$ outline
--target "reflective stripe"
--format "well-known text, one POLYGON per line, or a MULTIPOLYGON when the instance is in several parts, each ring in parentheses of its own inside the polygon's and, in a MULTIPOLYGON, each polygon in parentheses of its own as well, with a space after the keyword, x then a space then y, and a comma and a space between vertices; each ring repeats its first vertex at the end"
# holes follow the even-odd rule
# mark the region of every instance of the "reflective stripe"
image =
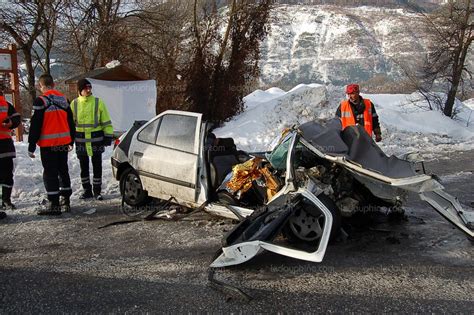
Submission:
POLYGON ((71 187, 60 187, 59 190, 62 191, 68 190, 72 190, 71 187))
POLYGON ((0 187, 10 188, 14 188, 13 187, 12 185, 0 184, 0 187))
POLYGON ((9 131, 0 131, 0 134, 7 135, 11 136, 11 132, 9 131))
POLYGON ((93 128, 97 127, 93 124, 76 124, 77 127, 82 128, 86 128, 91 127, 89 128, 93 128))
POLYGON ((101 184, 100 183, 102 182, 100 177, 99 179, 93 178, 93 183, 101 184))
POLYGON ((5 153, 0 153, 0 158, 12 157, 16 157, 16 153, 14 152, 7 152, 5 153))
POLYGON ((78 103, 77 98, 76 99, 75 98, 73 102, 74 106, 74 119, 76 126, 78 125, 77 114, 78 103))
POLYGON ((49 134, 45 135, 41 135, 39 139, 41 140, 50 139, 60 138, 70 136, 70 133, 68 132, 64 132, 66 133, 49 134))
POLYGON ((95 102, 94 123, 95 126, 93 127, 96 128, 99 124, 98 116, 99 104, 99 99, 97 98, 95 98, 95 102))
POLYGON ((110 120, 109 121, 103 122, 100 123, 101 126, 105 126, 110 125, 112 124, 110 120))
POLYGON ((45 109, 45 106, 33 106, 33 110, 40 110, 45 109))
POLYGON ((11 117, 21 116, 20 115, 19 113, 15 113, 10 116, 11 117))
POLYGON ((0 108, 0 113, 7 112, 8 112, 8 107, 2 106, 0 108))
POLYGON ((103 141, 104 137, 101 136, 101 137, 92 138, 88 139, 80 138, 76 138, 76 142, 80 143, 84 143, 93 142, 103 141))
POLYGON ((47 195, 54 195, 59 194, 59 191, 54 191, 50 192, 47 192, 47 195))
MULTIPOLYGON (((77 99, 74 99, 74 114, 76 126, 79 128, 97 128, 99 125, 99 119, 98 115, 99 109, 99 98, 95 98, 94 113, 94 124, 79 124, 78 122, 78 118, 77 114, 78 110, 78 103, 77 99)), ((111 124, 111 121, 107 122, 102 124, 106 125, 111 124)))
POLYGON ((341 117, 351 117, 351 113, 349 112, 341 112, 341 117))

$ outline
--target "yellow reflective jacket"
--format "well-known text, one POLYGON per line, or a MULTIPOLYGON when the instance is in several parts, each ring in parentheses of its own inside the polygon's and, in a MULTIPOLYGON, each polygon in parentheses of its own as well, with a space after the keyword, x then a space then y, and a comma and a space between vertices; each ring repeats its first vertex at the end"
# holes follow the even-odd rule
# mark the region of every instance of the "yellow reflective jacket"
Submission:
POLYGON ((108 137, 111 139, 113 136, 113 128, 109 113, 103 101, 92 95, 87 97, 83 96, 80 96, 72 101, 70 105, 72 110, 77 133, 76 138, 76 152, 79 147, 85 146, 86 151, 89 156, 93 156, 93 146, 101 146, 104 141, 104 137, 108 137))

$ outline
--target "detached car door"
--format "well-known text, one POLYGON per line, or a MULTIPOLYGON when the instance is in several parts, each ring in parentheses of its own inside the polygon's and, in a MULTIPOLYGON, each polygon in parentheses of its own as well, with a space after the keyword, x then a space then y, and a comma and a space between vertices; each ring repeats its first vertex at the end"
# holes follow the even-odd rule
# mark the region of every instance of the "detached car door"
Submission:
POLYGON ((198 178, 198 167, 200 139, 201 114, 196 113, 173 111, 165 111, 137 133, 137 145, 131 153, 132 162, 140 176, 143 186, 150 196, 165 199, 174 197, 180 202, 195 203, 197 198, 196 193, 198 178))

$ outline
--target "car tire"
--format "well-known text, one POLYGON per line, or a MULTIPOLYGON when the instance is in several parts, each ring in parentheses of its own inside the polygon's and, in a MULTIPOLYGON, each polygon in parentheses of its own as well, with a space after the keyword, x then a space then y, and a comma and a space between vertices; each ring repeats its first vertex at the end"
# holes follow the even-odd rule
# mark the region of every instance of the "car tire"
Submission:
POLYGON ((120 178, 120 192, 122 196, 125 203, 130 206, 135 207, 139 207, 143 206, 149 202, 148 193, 144 190, 139 176, 137 172, 132 168, 127 168, 122 174, 120 178))
POLYGON ((235 206, 239 205, 239 203, 238 201, 233 195, 226 191, 219 191, 217 194, 217 200, 218 200, 220 204, 226 205, 230 205, 235 206))
MULTIPOLYGON (((323 214, 321 212, 318 208, 313 207, 310 209, 300 209, 296 210, 292 217, 290 217, 282 232, 290 243, 301 243, 301 242, 313 244, 316 240, 321 239, 317 232, 310 232, 311 228, 306 230, 302 229, 302 225, 307 223, 308 219, 314 224, 318 221, 317 217, 323 214)), ((323 194, 322 194, 317 197, 328 209, 332 213, 333 221, 330 236, 330 240, 332 240, 339 234, 341 227, 341 216, 339 208, 331 198, 323 194)))

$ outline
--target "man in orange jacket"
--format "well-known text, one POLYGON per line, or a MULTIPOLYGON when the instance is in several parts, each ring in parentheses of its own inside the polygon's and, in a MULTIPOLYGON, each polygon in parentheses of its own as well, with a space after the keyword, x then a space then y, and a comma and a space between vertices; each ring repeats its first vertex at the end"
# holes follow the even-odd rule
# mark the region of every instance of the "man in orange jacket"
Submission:
MULTIPOLYGON (((13 106, 7 102, 4 96, 4 92, 7 88, 0 82, 0 184, 2 191, 2 197, 1 210, 12 210, 16 208, 11 201, 11 194, 14 181, 13 180, 13 160, 16 156, 15 151, 15 147, 11 135, 11 131, 20 125, 21 119, 20 114, 18 114, 13 106)), ((6 213, 0 210, 0 219, 6 218, 6 213)))
POLYGON ((375 141, 378 142, 382 140, 381 130, 380 128, 379 119, 373 104, 369 99, 365 99, 360 96, 360 92, 359 85, 355 84, 351 84, 346 87, 346 93, 349 98, 341 102, 336 112, 336 116, 340 118, 342 123, 342 130, 349 126, 360 125, 364 127, 364 128, 371 137, 375 134, 375 141))
POLYGON ((61 214, 60 195, 62 198, 62 204, 68 212, 70 209, 70 197, 72 193, 70 179, 68 169, 68 153, 72 148, 74 142, 75 132, 75 127, 72 113, 67 98, 60 92, 54 89, 55 84, 51 75, 47 74, 42 74, 39 79, 39 83, 40 89, 43 94, 35 99, 33 105, 34 113, 31 119, 28 153, 30 157, 35 158, 35 153, 36 145, 40 146, 41 160, 44 169, 43 174, 43 180, 47 193, 48 205, 39 209, 38 215, 57 215, 61 214))

